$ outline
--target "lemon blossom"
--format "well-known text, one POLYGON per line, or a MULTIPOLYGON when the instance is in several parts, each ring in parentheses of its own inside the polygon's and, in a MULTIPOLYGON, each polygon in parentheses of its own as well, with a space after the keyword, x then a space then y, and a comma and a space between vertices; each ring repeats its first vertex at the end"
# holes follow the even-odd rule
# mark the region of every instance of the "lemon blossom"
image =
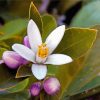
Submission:
POLYGON ((63 36, 65 31, 65 25, 60 26, 58 27, 53 31, 52 31, 50 35, 46 38, 45 43, 42 43, 42 40, 41 35, 39 29, 34 21, 31 19, 28 24, 27 31, 27 33, 31 49, 21 44, 14 44, 12 47, 14 51, 15 51, 21 56, 25 59, 33 63, 31 68, 32 70, 33 75, 39 80, 44 79, 46 75, 47 71, 47 67, 46 64, 59 65, 66 64, 72 62, 72 58, 66 55, 62 54, 52 54, 53 52, 56 48, 62 39, 63 36))

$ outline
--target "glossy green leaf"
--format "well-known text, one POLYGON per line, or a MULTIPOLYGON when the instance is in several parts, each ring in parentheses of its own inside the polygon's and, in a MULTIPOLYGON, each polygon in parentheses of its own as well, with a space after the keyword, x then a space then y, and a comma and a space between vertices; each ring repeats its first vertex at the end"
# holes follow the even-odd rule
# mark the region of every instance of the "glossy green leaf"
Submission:
POLYGON ((7 89, 6 90, 11 93, 19 92, 24 90, 28 84, 29 80, 29 78, 28 78, 24 80, 11 87, 7 89))
MULTIPOLYGON (((94 78, 93 80, 92 80, 78 91, 78 93, 81 93, 85 91, 87 91, 91 89, 95 88, 100 86, 100 77, 99 74, 97 74, 97 77, 94 78)), ((99 59, 100 59, 100 55, 98 54, 98 52, 100 50, 100 47, 98 47, 100 42, 100 39, 99 36, 100 36, 100 26, 98 25, 93 27, 94 28, 98 30, 98 36, 97 37, 98 38, 98 44, 97 44, 98 46, 95 45, 95 47, 96 49, 95 50, 98 50, 94 52, 94 54, 95 55, 93 59, 94 59, 94 62, 95 64, 99 64, 100 66, 99 59), (96 52, 97 52, 97 53, 96 52)), ((91 61, 92 64, 92 61, 91 61)), ((97 43, 97 42, 96 43, 97 43)))
POLYGON ((89 27, 95 25, 100 24, 100 1, 98 0, 97 1, 89 3, 85 6, 84 5, 81 9, 76 15, 73 19, 71 25, 71 26, 80 27, 89 27))
POLYGON ((91 81, 83 87, 78 91, 76 92, 80 93, 88 91, 87 92, 90 90, 100 86, 100 76, 99 75, 96 77, 91 81))
POLYGON ((41 24, 43 24, 42 21, 41 17, 37 9, 33 3, 34 2, 31 2, 29 10, 29 18, 34 20, 40 30, 41 34, 42 34, 43 25, 41 24))
POLYGON ((72 57, 73 59, 78 58, 87 52, 91 47, 96 37, 96 35, 97 31, 95 29, 81 28, 68 28, 67 30, 66 28, 65 34, 62 40, 55 51, 55 53, 61 53, 66 54, 72 57))
POLYGON ((46 38, 57 26, 57 24, 54 18, 52 18, 54 17, 48 14, 44 14, 46 15, 42 16, 43 26, 43 31, 42 38, 44 42, 46 38))
POLYGON ((7 50, 8 49, 2 48, 0 46, 0 61, 2 58, 3 52, 7 50))
POLYGON ((8 93, 0 95, 0 100, 28 100, 30 97, 29 91, 28 90, 24 90, 24 91, 16 93, 8 93))
POLYGON ((17 71, 16 76, 16 78, 27 77, 28 76, 32 76, 33 75, 31 69, 32 68, 27 65, 22 65, 24 66, 20 66, 17 71))
MULTIPOLYGON (((60 81, 61 85, 61 89, 59 94, 58 95, 58 99, 62 99, 61 100, 65 98, 65 97, 69 95, 69 91, 68 91, 70 87, 72 87, 71 83, 72 84, 74 84, 75 77, 80 77, 79 73, 82 73, 81 70, 82 72, 85 66, 83 66, 83 64, 86 58, 85 57, 86 52, 90 49, 95 39, 96 34, 96 30, 93 30, 85 28, 71 28, 66 30, 65 35, 61 43, 58 47, 59 47, 56 51, 58 54, 60 50, 61 51, 63 51, 59 53, 64 53, 69 55, 74 58, 79 58, 75 60, 73 60, 75 61, 71 63, 63 66, 59 66, 59 68, 56 74, 56 75, 60 81), (66 47, 65 49, 63 48, 66 47), (91 40, 90 38, 91 36, 91 40), (84 57, 83 55, 84 53, 84 57), (81 59, 80 57, 81 55, 81 59), (64 43, 66 44, 63 44, 64 43)), ((53 97, 53 100, 55 100, 56 97, 53 97)), ((80 86, 78 83, 77 86, 80 86)), ((77 83, 79 80, 78 78, 77 83)), ((86 73, 86 70, 85 71, 86 73)), ((74 89, 73 90, 74 92, 74 89)))
POLYGON ((92 96, 96 94, 99 94, 100 92, 100 77, 98 75, 97 77, 92 80, 92 81, 87 84, 77 92, 80 94, 77 94, 71 97, 71 100, 78 100, 88 97, 92 96))
POLYGON ((14 20, 9 22, 0 28, 0 32, 3 32, 5 34, 0 35, 0 41, 3 40, 9 39, 13 37, 15 37, 17 40, 17 37, 19 34, 23 36, 25 35, 27 24, 27 20, 25 19, 16 19, 18 20, 14 20))
POLYGON ((66 93, 69 86, 74 79, 77 75, 83 68, 83 66, 82 66, 84 61, 84 57, 80 57, 82 58, 77 58, 79 59, 75 60, 71 63, 66 65, 60 66, 59 67, 58 72, 57 70, 56 76, 59 80, 61 85, 61 88, 58 95, 53 97, 52 96, 52 100, 58 99, 59 100, 63 100, 67 95, 68 97, 67 93, 66 93))
POLYGON ((80 72, 72 83, 71 85, 70 83, 70 86, 67 92, 70 96, 71 95, 77 94, 78 91, 82 88, 88 83, 96 77, 100 71, 100 59, 99 61, 100 57, 100 54, 98 53, 100 50, 100 27, 98 28, 99 27, 95 27, 95 29, 98 29, 98 34, 95 42, 92 48, 91 49, 89 54, 88 55, 86 60, 84 64, 84 69, 80 72))
POLYGON ((0 85, 0 92, 4 93, 2 92, 7 93, 14 93, 19 92, 24 90, 28 84, 29 80, 28 78, 21 81, 22 80, 18 80, 11 77, 11 78, 8 79, 0 85))
POLYGON ((5 64, 1 64, 0 67, 0 76, 3 76, 1 77, 0 78, 0 87, 3 87, 1 85, 6 82, 6 81, 12 77, 12 75, 9 71, 6 65, 5 64))
POLYGON ((48 69, 47 75, 49 76, 52 75, 50 76, 55 76, 55 75, 59 68, 59 66, 53 65, 47 65, 48 69))

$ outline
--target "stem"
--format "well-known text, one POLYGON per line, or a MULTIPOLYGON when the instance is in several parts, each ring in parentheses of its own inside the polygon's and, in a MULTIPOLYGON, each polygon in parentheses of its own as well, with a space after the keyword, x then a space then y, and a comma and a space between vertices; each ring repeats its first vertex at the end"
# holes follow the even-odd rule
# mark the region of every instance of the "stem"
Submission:
POLYGON ((44 93, 42 91, 40 94, 40 100, 45 100, 44 97, 44 93))

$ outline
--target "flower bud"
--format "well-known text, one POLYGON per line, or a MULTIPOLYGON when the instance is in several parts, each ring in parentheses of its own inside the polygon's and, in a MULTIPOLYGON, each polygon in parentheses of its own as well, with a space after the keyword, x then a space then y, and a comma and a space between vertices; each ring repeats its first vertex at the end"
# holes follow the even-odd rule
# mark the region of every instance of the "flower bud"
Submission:
POLYGON ((13 51, 5 51, 3 54, 2 58, 4 62, 9 68, 14 69, 18 68, 21 64, 26 64, 27 61, 20 56, 20 55, 13 51))
POLYGON ((36 96, 39 95, 39 94, 41 90, 41 83, 40 82, 36 82, 35 84, 34 82, 30 88, 30 92, 32 96, 36 96))
POLYGON ((60 83, 57 78, 51 77, 52 78, 48 78, 44 81, 43 86, 44 89, 46 93, 50 95, 54 95, 56 93, 60 90, 60 83))
POLYGON ((23 42, 23 44, 29 48, 30 48, 30 46, 28 36, 25 36, 23 42))

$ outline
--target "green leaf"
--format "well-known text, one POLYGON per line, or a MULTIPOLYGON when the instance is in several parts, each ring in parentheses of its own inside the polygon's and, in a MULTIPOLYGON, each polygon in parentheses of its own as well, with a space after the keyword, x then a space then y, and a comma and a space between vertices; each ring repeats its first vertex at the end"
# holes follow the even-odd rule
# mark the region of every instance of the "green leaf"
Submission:
POLYGON ((71 97, 71 100, 78 100, 88 97, 92 96, 96 94, 100 93, 100 76, 95 77, 92 81, 91 81, 79 90, 80 91, 76 92, 80 94, 77 94, 71 97))
POLYGON ((19 79, 21 80, 15 79, 12 77, 10 78, 8 78, 4 83, 3 81, 1 85, 0 83, 0 91, 2 94, 9 93, 14 93, 19 92, 24 90, 28 84, 29 80, 29 78, 23 80, 19 79))
POLYGON ((27 65, 23 65, 19 67, 16 74, 16 78, 27 77, 28 76, 32 76, 33 75, 31 69, 32 68, 27 65))
POLYGON ((1 35, 0 36, 0 41, 3 40, 9 39, 13 37, 16 37, 14 38, 18 39, 17 36, 19 35, 23 35, 21 36, 25 35, 27 24, 27 20, 25 19, 16 19, 18 20, 14 20, 7 23, 5 25, 0 28, 0 32, 4 33, 1 35))
POLYGON ((57 24, 54 18, 52 18, 54 17, 48 14, 44 14, 46 15, 42 16, 43 26, 43 30, 42 39, 45 43, 46 38, 57 26, 57 24))
POLYGON ((69 86, 74 79, 77 75, 83 68, 85 66, 82 66, 85 59, 83 58, 85 57, 80 57, 82 58, 79 58, 73 61, 72 63, 60 66, 59 67, 58 72, 57 70, 56 76, 59 80, 61 85, 61 88, 58 95, 53 97, 52 96, 52 100, 53 100, 57 99, 62 100, 67 96, 69 95, 66 93, 66 92, 69 86))
POLYGON ((23 37, 25 36, 27 24, 27 20, 25 19, 18 19, 11 21, 7 23, 3 26, 0 28, 0 32, 2 32, 2 34, 0 36, 0 46, 4 48, 10 49, 13 44, 16 43, 22 43, 23 37))
POLYGON ((67 92, 69 95, 73 95, 77 94, 78 90, 79 92, 81 88, 82 88, 97 76, 100 71, 100 59, 99 61, 100 57, 100 54, 98 53, 100 50, 100 27, 96 27, 98 26, 92 28, 98 29, 98 34, 95 42, 89 53, 86 58, 87 58, 83 66, 84 66, 84 68, 77 76, 72 83, 71 85, 70 83, 70 86, 67 92))
POLYGON ((100 4, 100 1, 98 0, 97 1, 89 3, 85 6, 84 5, 81 9, 76 15, 73 19, 71 25, 71 26, 80 27, 89 27, 95 25, 100 24, 100 6, 99 8, 100 4))
MULTIPOLYGON (((79 58, 75 60, 71 63, 66 65, 60 66, 56 74, 56 75, 60 81, 61 85, 61 89, 58 95, 58 99, 59 99, 63 100, 66 96, 70 95, 69 89, 72 88, 72 84, 73 84, 76 82, 74 81, 76 77, 80 77, 81 72, 82 74, 83 69, 85 69, 84 62, 86 59, 85 55, 86 53, 91 47, 95 39, 96 35, 96 30, 93 29, 93 30, 85 28, 71 28, 66 30, 65 35, 62 41, 61 40, 61 44, 59 45, 57 50, 56 51, 58 54, 60 50, 61 51, 60 53, 68 54, 69 55, 74 58, 79 58), (84 53, 84 57, 83 55, 84 53), (66 44, 63 44, 64 43, 66 44)), ((57 97, 53 97, 53 100, 57 99, 55 98, 57 97)), ((77 84, 77 87, 82 85, 77 84)), ((77 82, 79 82, 79 79, 77 79, 77 82)), ((74 88, 72 92, 75 91, 74 88)), ((83 73, 86 73, 86 69, 85 72, 83 73)), ((76 86, 75 89, 77 89, 76 86)))
POLYGON ((97 31, 95 29, 81 28, 68 28, 67 30, 66 28, 65 34, 62 40, 55 51, 55 53, 61 53, 66 54, 72 57, 73 59, 78 58, 87 52, 91 47, 96 37, 96 35, 97 31))
POLYGON ((52 75, 50 76, 55 76, 55 75, 59 68, 59 66, 51 65, 47 65, 48 69, 47 75, 49 76, 52 75))
POLYGON ((24 90, 24 91, 16 93, 8 93, 0 95, 0 100, 28 100, 30 97, 29 91, 28 90, 24 90))
POLYGON ((2 87, 2 84, 6 82, 6 81, 12 77, 12 75, 9 71, 6 65, 4 64, 0 64, 0 76, 2 76, 0 79, 0 87, 2 87))
POLYGON ((19 92, 24 90, 28 84, 29 80, 29 78, 28 78, 24 80, 11 87, 7 88, 6 90, 11 93, 19 92))
POLYGON ((99 75, 96 77, 91 81, 83 87, 78 91, 77 92, 77 93, 81 93, 85 91, 88 91, 95 88, 100 86, 100 76, 99 75))
POLYGON ((10 49, 9 45, 6 45, 8 44, 3 41, 0 41, 0 48, 10 49))
POLYGON ((0 61, 2 58, 3 52, 7 50, 8 49, 2 48, 0 46, 0 61))
POLYGON ((38 27, 42 35, 43 30, 42 32, 43 27, 42 23, 43 25, 41 17, 37 9, 33 3, 34 2, 31 2, 29 10, 29 18, 34 20, 38 27))

